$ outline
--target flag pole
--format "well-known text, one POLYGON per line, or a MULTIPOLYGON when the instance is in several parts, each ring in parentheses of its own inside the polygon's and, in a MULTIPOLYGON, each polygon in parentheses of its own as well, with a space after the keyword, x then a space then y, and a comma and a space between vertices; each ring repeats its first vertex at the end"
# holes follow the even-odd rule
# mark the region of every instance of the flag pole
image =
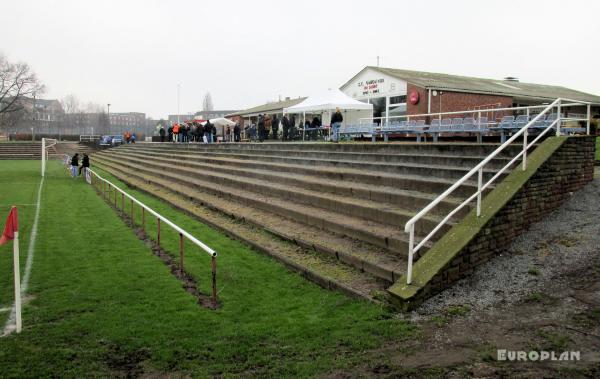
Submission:
POLYGON ((14 280, 15 300, 16 322, 16 332, 20 333, 22 328, 21 307, 21 300, 20 277, 19 248, 19 238, 18 236, 19 232, 15 230, 14 234, 13 247, 13 258, 14 280))

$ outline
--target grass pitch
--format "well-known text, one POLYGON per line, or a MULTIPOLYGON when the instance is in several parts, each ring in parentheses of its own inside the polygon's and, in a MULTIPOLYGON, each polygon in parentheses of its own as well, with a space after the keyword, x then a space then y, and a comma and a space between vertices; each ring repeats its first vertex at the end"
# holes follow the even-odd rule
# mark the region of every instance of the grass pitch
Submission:
MULTIPOLYGON (((170 374, 176 376, 312 376, 367 363, 362 361, 364 351, 413 336, 417 333, 413 326, 397 318, 383 307, 347 298, 341 294, 324 290, 289 271, 276 262, 217 232, 148 195, 131 191, 139 199, 183 227, 218 251, 218 286, 221 308, 215 311, 200 307, 167 268, 83 179, 72 180, 58 162, 50 161, 42 195, 39 227, 29 290, 23 316, 24 331, 0 339, 0 377, 32 377, 133 376, 170 374)), ((0 165, 0 217, 3 223, 10 203, 34 204, 39 181, 39 161, 2 161, 0 165)), ((203 292, 208 293, 210 282, 209 257, 186 244, 186 268, 199 282, 203 292)), ((9 305, 12 300, 11 245, 0 246, 0 307, 9 305)), ((24 204, 20 209, 22 268, 26 259, 27 245, 35 207, 24 204)), ((162 236, 163 246, 177 254, 177 234, 165 231, 162 236)), ((4 326, 8 313, 0 313, 0 325, 4 326)), ((153 230, 153 220, 148 219, 148 231, 153 230)))

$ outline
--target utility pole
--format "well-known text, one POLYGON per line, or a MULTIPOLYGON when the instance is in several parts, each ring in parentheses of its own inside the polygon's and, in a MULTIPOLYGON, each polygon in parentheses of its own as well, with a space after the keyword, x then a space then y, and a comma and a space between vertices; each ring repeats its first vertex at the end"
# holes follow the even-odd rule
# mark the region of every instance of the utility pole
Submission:
POLYGON ((33 95, 32 114, 32 128, 31 126, 32 134, 32 141, 34 141, 34 132, 36 117, 36 93, 34 90, 33 95))
POLYGON ((110 122, 110 108, 111 104, 109 102, 107 105, 107 115, 108 125, 108 129, 107 133, 109 134, 113 134, 111 133, 110 122))
POLYGON ((179 125, 180 121, 180 84, 177 84, 177 122, 179 125))

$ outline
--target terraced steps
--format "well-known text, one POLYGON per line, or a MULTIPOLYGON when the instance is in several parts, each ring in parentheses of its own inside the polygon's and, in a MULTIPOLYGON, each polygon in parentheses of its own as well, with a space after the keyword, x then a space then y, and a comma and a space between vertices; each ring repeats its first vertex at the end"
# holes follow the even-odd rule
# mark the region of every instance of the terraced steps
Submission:
MULTIPOLYGON (((193 188, 166 180, 139 173, 134 173, 124 168, 102 159, 93 162, 125 182, 145 190, 181 209, 183 203, 192 203, 219 216, 225 215, 265 231, 283 240, 291 242, 303 248, 317 252, 365 272, 370 273, 388 283, 392 283, 405 271, 406 261, 402 256, 366 243, 334 234, 322 235, 322 229, 294 221, 284 217, 225 199, 211 194, 203 193, 201 198, 190 196, 190 191, 196 193, 193 188)), ((235 227, 227 232, 235 233, 235 227)), ((205 217, 199 217, 205 222, 205 217)), ((188 206, 183 208, 188 211, 188 206)))
MULTIPOLYGON (((389 202, 408 210, 420 210, 435 198, 435 195, 412 190, 406 190, 388 186, 375 186, 352 181, 350 186, 331 179, 323 179, 315 175, 306 175, 291 173, 281 173, 266 169, 251 169, 211 164, 200 163, 195 160, 187 158, 183 161, 181 154, 177 159, 173 158, 172 154, 154 153, 144 150, 136 149, 136 152, 125 152, 115 151, 110 154, 123 160, 146 161, 149 156, 153 157, 152 162, 164 164, 166 168, 170 169, 184 167, 199 170, 203 173, 214 171, 219 173, 231 175, 240 178, 245 177, 257 179, 269 183, 276 183, 313 191, 317 191, 321 194, 332 194, 364 200, 376 203, 377 207, 389 202)), ((450 197, 439 205, 436 211, 448 212, 459 204, 459 199, 450 197)), ((450 186, 451 182, 445 182, 445 186, 450 186)))
MULTIPOLYGON (((287 143, 205 144, 137 143, 103 151, 92 155, 92 163, 178 206, 178 201, 203 205, 204 212, 244 221, 238 225, 250 226, 266 232, 282 243, 291 242, 303 249, 297 259, 301 261, 301 255, 317 251, 319 259, 329 259, 391 285, 401 276, 406 266, 407 237, 402 228, 410 218, 491 152, 498 145, 456 144, 303 144, 287 143)), ((417 240, 434 228, 444 215, 476 190, 476 182, 467 182, 416 225, 417 240)), ((492 161, 483 174, 486 179, 509 161, 505 154, 492 161)), ((435 236, 436 240, 470 209, 466 209, 457 215, 435 236)), ((429 245, 420 250, 421 255, 427 251, 429 245)), ((269 254, 277 256, 276 251, 269 254)))
MULTIPOLYGON (((149 158, 162 157, 176 158, 184 166, 186 161, 201 162, 208 166, 215 165, 223 170, 231 167, 246 170, 265 170, 273 172, 279 172, 286 175, 295 174, 318 177, 337 182, 352 183, 353 187, 357 183, 369 185, 375 188, 388 187, 399 189, 420 191, 425 188, 436 196, 453 184, 453 180, 429 176, 411 175, 398 175, 384 172, 360 170, 353 168, 313 167, 302 165, 301 161, 296 164, 287 164, 276 162, 266 162, 234 159, 222 157, 217 158, 207 157, 200 158, 194 151, 183 148, 183 152, 177 151, 172 151, 167 148, 161 151, 155 149, 138 148, 134 149, 149 158)), ((455 191, 456 194, 462 196, 473 193, 476 189, 476 183, 471 181, 455 191)), ((119 151, 117 148, 111 151, 119 151)))
MULTIPOLYGON (((35 159, 41 159, 41 142, 0 142, 0 160, 21 159, 28 160, 35 159)), ((49 150, 49 156, 53 157, 57 154, 55 148, 52 146, 49 150)))

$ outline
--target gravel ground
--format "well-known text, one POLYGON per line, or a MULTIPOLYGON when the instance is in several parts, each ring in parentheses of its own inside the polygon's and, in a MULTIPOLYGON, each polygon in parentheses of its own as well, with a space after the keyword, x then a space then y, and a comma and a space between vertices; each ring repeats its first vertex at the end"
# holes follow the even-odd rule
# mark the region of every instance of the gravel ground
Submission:
POLYGON ((520 301, 532 293, 541 291, 550 284, 561 280, 562 274, 588 265, 600 256, 600 172, 597 167, 595 179, 581 190, 575 193, 558 209, 553 212, 543 221, 533 225, 528 232, 517 238, 505 252, 482 266, 470 277, 457 282, 454 286, 428 300, 411 315, 414 320, 423 316, 441 312, 452 306, 468 305, 472 311, 481 311, 500 305, 512 304, 520 301))

